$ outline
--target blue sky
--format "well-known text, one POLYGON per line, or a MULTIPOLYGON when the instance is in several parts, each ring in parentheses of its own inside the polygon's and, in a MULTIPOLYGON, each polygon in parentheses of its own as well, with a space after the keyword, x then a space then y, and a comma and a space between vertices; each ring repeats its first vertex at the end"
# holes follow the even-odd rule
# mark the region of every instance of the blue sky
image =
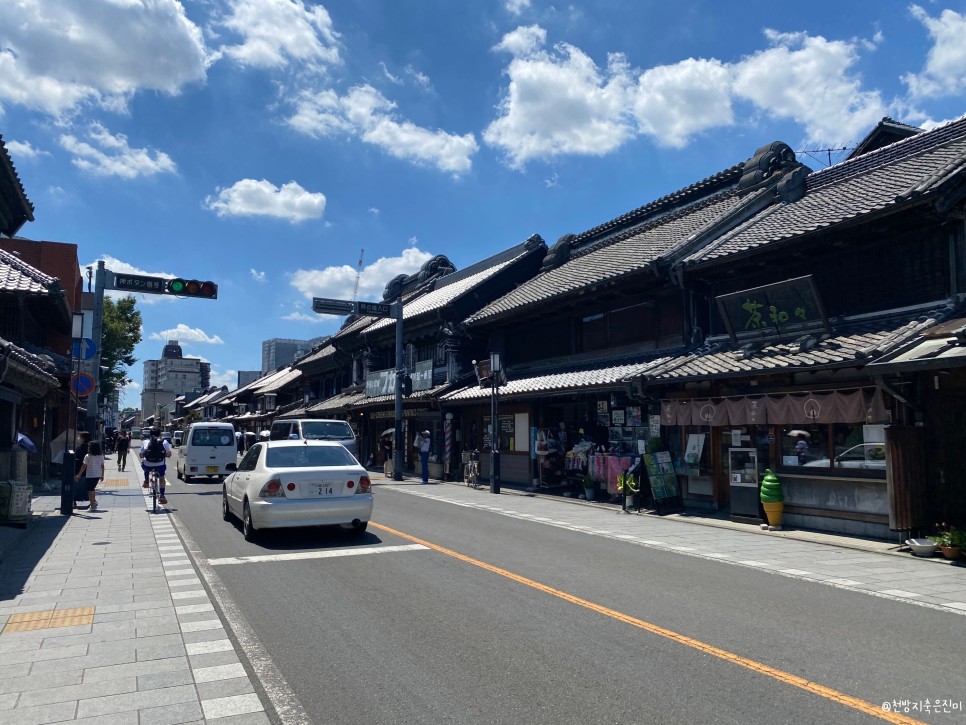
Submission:
MULTIPOLYGON (((143 295, 138 303, 145 325, 138 360, 158 358, 166 338, 179 339, 186 353, 212 362, 213 382, 234 385, 237 370, 259 369, 262 340, 277 337, 307 339, 335 332, 343 319, 311 313, 311 297, 351 298, 358 277, 358 298, 378 300, 391 277, 416 271, 431 255, 444 254, 460 269, 538 233, 551 244, 564 233, 579 232, 751 157, 757 146, 785 140, 815 170, 829 162, 823 149, 853 146, 884 116, 929 128, 966 113, 966 1, 902 3, 885 0, 810 3, 610 0, 555 5, 541 0, 440 1, 359 0, 319 3, 303 0, 6 0, 0 4, 0 128, 37 218, 20 229, 23 237, 77 243, 82 265, 104 258, 113 271, 210 279, 220 284, 217 302, 143 295)), ((137 363, 123 402, 138 406, 143 365, 137 363)))

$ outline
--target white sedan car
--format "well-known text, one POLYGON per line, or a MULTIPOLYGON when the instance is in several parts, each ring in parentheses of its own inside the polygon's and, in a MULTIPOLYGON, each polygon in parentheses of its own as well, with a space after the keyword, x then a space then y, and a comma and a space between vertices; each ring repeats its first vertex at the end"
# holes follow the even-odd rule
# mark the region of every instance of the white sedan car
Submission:
POLYGON ((261 441, 252 447, 225 481, 223 491, 223 518, 229 522, 233 515, 241 519, 243 534, 250 542, 258 530, 272 528, 340 525, 359 534, 365 533, 373 508, 373 497, 368 473, 349 452, 337 442, 308 440, 261 441))

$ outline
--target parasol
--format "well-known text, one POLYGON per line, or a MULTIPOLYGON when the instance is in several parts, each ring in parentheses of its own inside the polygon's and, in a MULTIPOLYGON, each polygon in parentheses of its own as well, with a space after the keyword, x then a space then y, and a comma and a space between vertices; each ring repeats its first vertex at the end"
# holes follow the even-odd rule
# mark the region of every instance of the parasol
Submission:
POLYGON ((806 431, 798 429, 793 429, 786 434, 793 437, 797 436, 801 436, 806 438, 810 438, 810 433, 806 431))
POLYGON ((395 433, 395 428, 388 428, 381 433, 380 436, 381 437, 393 434, 395 433))

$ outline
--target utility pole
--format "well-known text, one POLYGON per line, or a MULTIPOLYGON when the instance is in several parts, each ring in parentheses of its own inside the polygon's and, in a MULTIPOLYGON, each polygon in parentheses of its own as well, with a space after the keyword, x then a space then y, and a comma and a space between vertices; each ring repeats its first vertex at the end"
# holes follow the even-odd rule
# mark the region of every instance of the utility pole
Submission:
POLYGON ((395 348, 396 368, 395 385, 394 424, 393 480, 398 481, 403 480, 402 470, 403 464, 403 391, 404 379, 407 372, 405 366, 403 358, 403 309, 402 294, 393 306, 396 323, 395 348))
POLYGON ((97 440, 97 420, 100 407, 98 401, 101 395, 100 379, 101 373, 101 357, 103 322, 103 301, 106 282, 106 270, 104 261, 99 259, 94 279, 94 302, 92 338, 96 344, 91 373, 94 380, 94 386, 87 403, 87 421, 86 428, 91 434, 93 440, 97 440))

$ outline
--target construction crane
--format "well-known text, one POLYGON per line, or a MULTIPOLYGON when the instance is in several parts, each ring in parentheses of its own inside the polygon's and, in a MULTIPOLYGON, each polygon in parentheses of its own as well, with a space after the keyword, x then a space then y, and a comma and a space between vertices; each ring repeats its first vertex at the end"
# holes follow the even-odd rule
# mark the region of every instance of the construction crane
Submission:
POLYGON ((364 247, 360 251, 360 255, 357 266, 357 273, 355 281, 352 299, 353 303, 357 301, 358 292, 361 274, 363 267, 364 247))

